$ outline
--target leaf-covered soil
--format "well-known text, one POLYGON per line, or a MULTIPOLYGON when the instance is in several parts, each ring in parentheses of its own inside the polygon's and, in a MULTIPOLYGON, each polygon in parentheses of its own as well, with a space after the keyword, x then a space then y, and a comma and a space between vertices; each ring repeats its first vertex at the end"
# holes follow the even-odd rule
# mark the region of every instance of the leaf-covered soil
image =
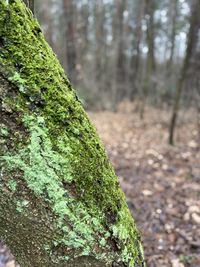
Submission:
MULTIPOLYGON (((89 114, 97 129, 105 145, 109 156, 119 177, 123 189, 127 197, 128 204, 141 231, 146 257, 148 267, 196 267, 200 266, 200 135, 195 112, 181 112, 178 128, 176 132, 176 145, 172 147, 167 144, 168 134, 168 125, 170 112, 152 109, 148 108, 144 121, 139 120, 139 115, 131 108, 127 110, 122 106, 120 110, 116 113, 106 112, 98 112, 89 114)), ((1 267, 15 267, 13 259, 9 255, 5 247, 0 244, 0 262, 5 260, 5 264, 1 267)))
POLYGON ((176 134, 176 145, 173 147, 167 144, 168 136, 168 125, 170 112, 151 109, 149 108, 146 113, 144 121, 140 121, 138 113, 123 110, 116 113, 105 112, 91 113, 90 116, 96 126, 101 137, 106 147, 109 156, 120 179, 121 185, 127 197, 128 204, 141 231, 146 257, 148 267, 196 267, 200 266, 200 145, 200 135, 195 112, 181 112, 178 128, 176 134))

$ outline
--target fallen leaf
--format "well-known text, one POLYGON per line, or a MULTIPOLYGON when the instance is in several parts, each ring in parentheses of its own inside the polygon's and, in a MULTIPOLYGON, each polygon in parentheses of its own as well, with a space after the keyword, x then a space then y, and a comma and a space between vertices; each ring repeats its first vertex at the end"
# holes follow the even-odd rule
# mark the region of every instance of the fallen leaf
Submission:
POLYGON ((171 261, 172 267, 184 267, 183 263, 181 263, 179 259, 174 259, 172 260, 171 261))
POLYGON ((149 196, 153 195, 153 192, 149 190, 143 190, 142 192, 144 196, 149 196))
POLYGON ((190 206, 188 209, 188 213, 191 213, 189 214, 194 213, 200 213, 200 207, 199 207, 195 205, 196 206, 190 206))
POLYGON ((194 222, 198 224, 200 224, 200 217, 197 213, 193 213, 191 216, 194 222))

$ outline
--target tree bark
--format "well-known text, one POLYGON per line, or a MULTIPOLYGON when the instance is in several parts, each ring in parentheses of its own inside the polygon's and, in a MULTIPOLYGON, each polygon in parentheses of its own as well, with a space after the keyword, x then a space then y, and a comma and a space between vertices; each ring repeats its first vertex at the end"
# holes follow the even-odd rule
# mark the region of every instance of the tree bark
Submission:
POLYGON ((144 266, 143 252, 138 231, 128 209, 125 199, 116 177, 94 128, 91 124, 54 54, 44 39, 43 35, 37 22, 21 0, 14 0, 9 2, 2 0, 0 4, 0 136, 0 235, 12 251, 21 266, 51 267, 55 266, 72 267, 85 266, 101 267, 121 266, 140 267, 144 266))

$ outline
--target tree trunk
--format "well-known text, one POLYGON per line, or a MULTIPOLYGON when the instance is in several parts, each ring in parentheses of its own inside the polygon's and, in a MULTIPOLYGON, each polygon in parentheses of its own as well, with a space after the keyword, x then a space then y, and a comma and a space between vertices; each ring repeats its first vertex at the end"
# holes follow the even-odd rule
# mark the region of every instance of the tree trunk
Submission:
POLYGON ((171 26, 170 43, 170 55, 169 59, 167 63, 167 73, 168 77, 170 77, 173 70, 172 68, 173 64, 174 57, 175 43, 176 37, 177 25, 178 7, 178 0, 173 0, 175 1, 170 2, 170 8, 169 12, 171 16, 170 15, 171 24, 172 22, 171 26))
POLYGON ((63 0, 63 6, 65 22, 66 34, 66 43, 67 65, 67 69, 69 77, 73 84, 76 84, 76 53, 75 36, 74 9, 74 1, 72 0, 63 0))
POLYGON ((46 39, 51 47, 54 51, 56 50, 55 47, 55 39, 53 35, 54 30, 53 27, 53 19, 51 13, 52 5, 52 1, 50 0, 43 0, 41 4, 40 11, 41 14, 39 15, 41 16, 43 20, 46 25, 44 33, 46 38, 46 39))
POLYGON ((173 145, 174 143, 174 132, 176 125, 177 118, 178 114, 181 96, 185 79, 189 65, 192 52, 195 46, 198 39, 198 30, 199 24, 198 22, 199 18, 199 14, 198 12, 200 8, 200 1, 198 0, 193 0, 192 10, 190 20, 190 27, 188 35, 187 46, 185 57, 182 67, 180 75, 178 80, 177 85, 176 93, 173 108, 169 130, 169 144, 173 145))
POLYGON ((116 12, 115 16, 116 16, 114 28, 115 28, 115 33, 114 40, 112 41, 116 42, 116 71, 115 76, 116 82, 114 106, 115 109, 118 103, 124 98, 125 90, 126 71, 125 68, 126 62, 126 58, 124 52, 124 13, 126 5, 126 0, 117 0, 115 4, 116 6, 116 12))
POLYGON ((155 25, 154 21, 155 5, 155 0, 150 0, 152 1, 145 0, 146 22, 146 35, 148 50, 145 69, 145 75, 142 88, 142 92, 140 114, 140 118, 142 119, 144 118, 145 108, 148 96, 150 91, 154 90, 154 95, 155 93, 155 89, 156 85, 154 79, 156 66, 155 55, 155 45, 154 41, 155 37, 154 29, 155 25))
POLYGON ((39 267, 68 266, 78 267, 91 266, 95 267, 116 266, 144 266, 143 252, 138 231, 131 216, 117 179, 96 133, 55 56, 45 40, 37 22, 21 0, 14 0, 9 2, 2 0, 0 4, 0 122, 0 155, 0 172, 0 235, 12 251, 20 265, 28 267, 35 266, 39 267))
MULTIPOLYGON (((132 53, 130 61, 130 67, 131 71, 129 81, 130 79, 130 86, 129 84, 130 90, 130 92, 129 97, 132 102, 137 94, 138 94, 139 88, 138 83, 139 85, 139 79, 141 55, 141 51, 140 47, 142 35, 142 21, 144 14, 144 0, 137 2, 136 10, 137 14, 135 24, 136 22, 136 26, 133 35, 134 37, 132 43, 132 53)), ((135 5, 134 7, 134 12, 135 10, 135 5)))
POLYGON ((104 29, 105 15, 104 5, 102 0, 100 0, 96 3, 95 4, 94 8, 95 20, 95 47, 96 45, 95 54, 95 79, 96 85, 98 89, 98 94, 96 94, 100 96, 103 92, 104 86, 105 86, 103 82, 104 60, 105 54, 104 56, 105 48, 105 31, 104 29))

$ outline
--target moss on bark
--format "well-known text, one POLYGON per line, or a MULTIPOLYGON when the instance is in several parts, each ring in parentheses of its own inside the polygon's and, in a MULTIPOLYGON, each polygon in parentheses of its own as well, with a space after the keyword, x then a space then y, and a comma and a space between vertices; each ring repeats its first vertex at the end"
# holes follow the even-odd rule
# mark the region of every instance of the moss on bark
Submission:
POLYGON ((0 140, 1 144, 0 217, 0 234, 6 241, 22 266, 131 266, 144 266, 144 259, 138 231, 128 209, 124 195, 121 190, 116 176, 93 126, 90 122, 56 57, 46 42, 38 24, 32 14, 20 0, 2 1, 0 3, 0 95, 1 125, 0 140))

